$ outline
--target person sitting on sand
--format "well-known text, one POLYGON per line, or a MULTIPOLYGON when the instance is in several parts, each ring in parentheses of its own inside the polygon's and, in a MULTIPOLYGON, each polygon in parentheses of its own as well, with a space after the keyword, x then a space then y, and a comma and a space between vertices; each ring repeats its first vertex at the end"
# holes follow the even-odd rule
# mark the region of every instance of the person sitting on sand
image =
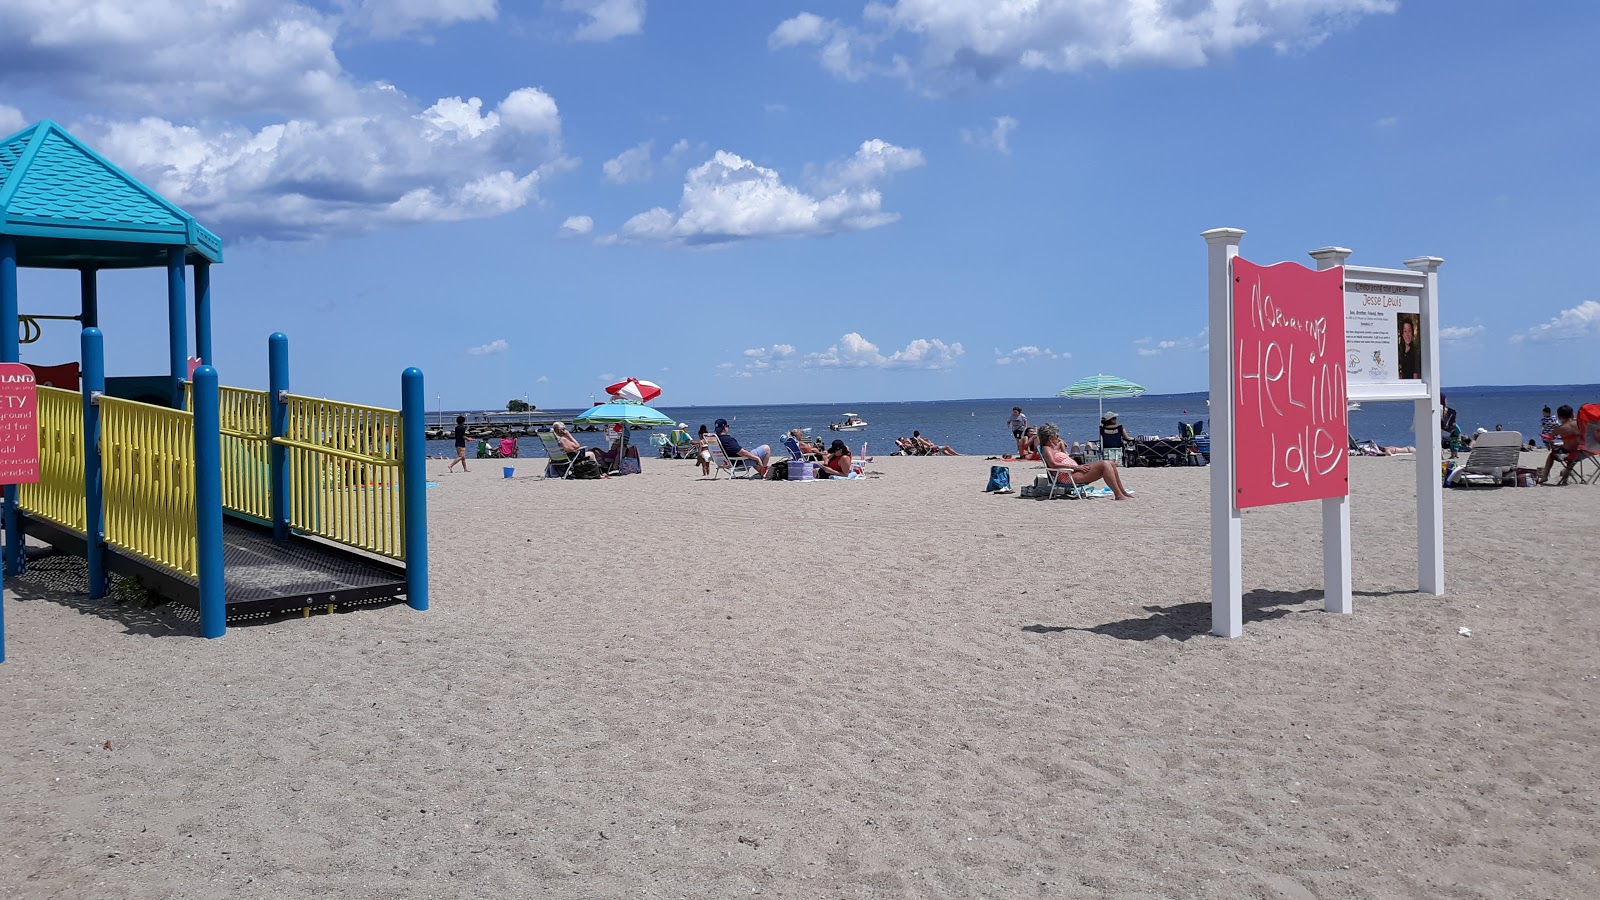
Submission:
POLYGON ((794 438, 802 455, 808 457, 814 456, 821 457, 826 455, 826 451, 822 443, 811 443, 801 429, 796 428, 790 431, 790 436, 794 438))
POLYGON ((898 448, 897 455, 906 456, 917 456, 924 455, 922 449, 910 439, 902 436, 894 438, 898 448))
POLYGON ((738 458, 748 459, 755 463, 759 474, 765 477, 771 453, 769 445, 759 445, 754 451, 745 449, 729 432, 729 422, 725 419, 719 418, 712 425, 726 455, 731 460, 738 458))
POLYGON ((921 436, 920 431, 913 431, 912 441, 922 450, 925 455, 939 455, 954 456, 959 454, 947 445, 939 445, 921 436))
POLYGON ((1117 465, 1110 461, 1097 461, 1081 464, 1071 457, 1060 437, 1058 428, 1053 423, 1045 423, 1039 427, 1040 453, 1058 484, 1067 481, 1082 486, 1102 479, 1110 487, 1116 500, 1130 499, 1134 496, 1123 487, 1117 465))
POLYGON ((1553 444, 1543 469, 1537 480, 1541 484, 1548 484, 1548 479, 1552 468, 1557 461, 1567 462, 1557 486, 1567 484, 1572 468, 1571 462, 1582 441, 1582 432, 1576 421, 1573 407, 1564 403, 1557 410, 1558 425, 1551 437, 1553 444))
POLYGON ((815 473, 817 477, 829 477, 833 476, 848 477, 852 468, 853 459, 849 449, 843 440, 836 438, 828 448, 826 461, 818 464, 815 473))

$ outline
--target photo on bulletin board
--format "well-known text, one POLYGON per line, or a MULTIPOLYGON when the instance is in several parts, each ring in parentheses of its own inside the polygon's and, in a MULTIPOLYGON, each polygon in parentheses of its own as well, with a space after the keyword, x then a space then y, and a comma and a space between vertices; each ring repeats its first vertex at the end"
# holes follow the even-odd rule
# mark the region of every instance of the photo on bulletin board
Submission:
POLYGON ((1396 330, 1398 374, 1399 380, 1416 380, 1421 378, 1421 336, 1420 313, 1399 313, 1396 317, 1397 321, 1396 330))

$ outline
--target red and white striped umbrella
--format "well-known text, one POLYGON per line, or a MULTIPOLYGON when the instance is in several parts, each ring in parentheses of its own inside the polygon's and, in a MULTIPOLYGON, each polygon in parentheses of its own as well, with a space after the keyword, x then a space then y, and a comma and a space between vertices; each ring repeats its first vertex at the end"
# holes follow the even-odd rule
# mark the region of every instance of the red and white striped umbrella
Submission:
POLYGON ((631 377, 607 387, 607 392, 614 398, 625 399, 648 404, 662 393, 662 388, 652 382, 631 377))

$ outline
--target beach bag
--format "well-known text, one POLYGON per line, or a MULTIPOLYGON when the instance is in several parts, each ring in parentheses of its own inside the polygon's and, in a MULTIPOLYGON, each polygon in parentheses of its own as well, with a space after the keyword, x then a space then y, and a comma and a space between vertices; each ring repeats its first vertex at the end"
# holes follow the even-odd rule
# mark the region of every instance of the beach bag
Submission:
POLYGON ((569 477, 573 479, 600 479, 602 474, 599 464, 588 454, 570 463, 570 472, 569 477))
POLYGON ((1010 491, 1009 467, 996 465, 991 467, 991 472, 988 483, 985 489, 986 492, 1003 491, 1010 491))
POLYGON ((771 464, 769 467, 768 476, 769 480, 788 480, 789 474, 789 462, 780 460, 771 464))

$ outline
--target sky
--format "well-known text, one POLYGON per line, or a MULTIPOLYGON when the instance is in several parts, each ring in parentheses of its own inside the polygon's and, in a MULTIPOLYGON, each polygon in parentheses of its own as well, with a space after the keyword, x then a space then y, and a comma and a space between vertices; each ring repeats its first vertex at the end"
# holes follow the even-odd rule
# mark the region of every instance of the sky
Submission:
MULTIPOLYGON (((1411 256, 1440 256, 1441 362, 1445 384, 1600 383, 1600 297, 1591 260, 1600 194, 1600 116, 1583 100, 1600 80, 1600 5, 1580 0, 1517 5, 1426 0, 772 0, 9 0, 0 6, 0 135, 50 117, 221 235, 227 260, 213 271, 215 361, 224 384, 265 387, 267 335, 289 334, 295 392, 394 407, 404 367, 423 368, 431 407, 489 410, 521 398, 546 409, 582 406, 624 375, 659 382, 666 406, 1048 396, 1081 376, 1109 372, 1163 393, 1206 389, 1205 229, 1244 228, 1241 255, 1258 262, 1303 261, 1318 246, 1352 247, 1351 263, 1399 268, 1411 256)), ((101 305, 110 374, 158 374, 166 368, 165 271, 102 273, 101 305)), ((76 313, 75 274, 23 271, 22 312, 76 313)), ((49 323, 23 361, 50 364, 78 358, 72 324, 49 323)))

